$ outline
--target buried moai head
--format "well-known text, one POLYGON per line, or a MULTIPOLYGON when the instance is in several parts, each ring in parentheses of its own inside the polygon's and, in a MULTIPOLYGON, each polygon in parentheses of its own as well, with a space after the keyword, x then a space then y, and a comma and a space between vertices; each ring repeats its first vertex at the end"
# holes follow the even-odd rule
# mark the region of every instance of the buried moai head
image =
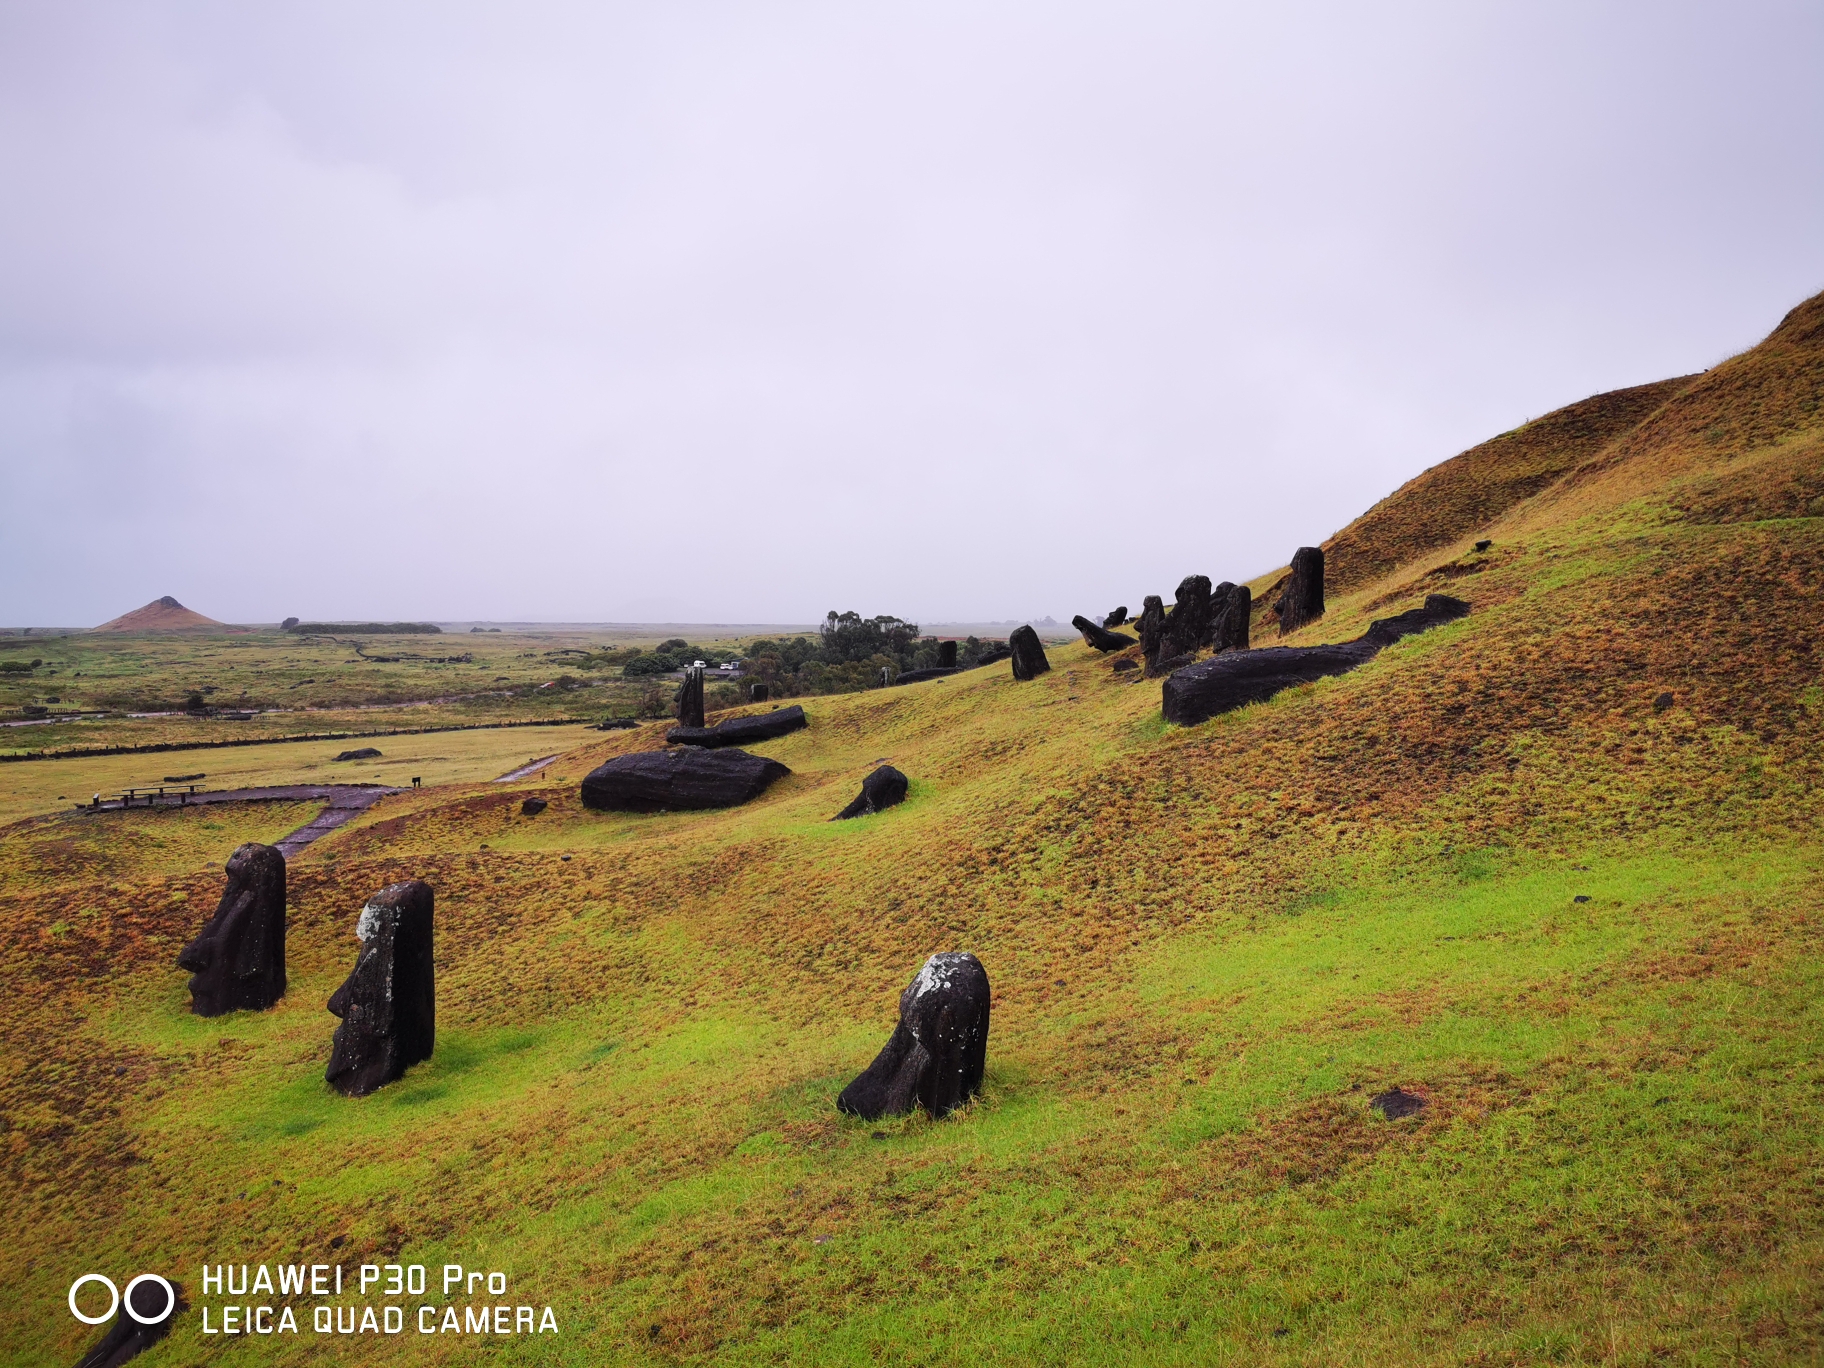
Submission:
POLYGON ((903 802, 909 790, 909 780, 901 771, 890 765, 881 765, 864 779, 860 794, 830 820, 847 820, 873 814, 903 802))
POLYGON ((238 1010, 263 1010, 278 1001, 286 990, 286 865, 282 853, 275 847, 248 842, 237 849, 225 864, 227 884, 215 913, 177 956, 177 967, 191 971, 192 1012, 209 1018, 238 1010))
POLYGON ((938 668, 951 669, 955 668, 957 664, 958 642, 953 639, 938 642, 938 668))
POLYGON ((326 1004, 330 1012, 343 1019, 336 1029, 326 1078, 332 1087, 349 1096, 364 1096, 402 1076, 411 1065, 431 1056, 434 1045, 435 999, 433 956, 433 889, 419 879, 390 885, 374 895, 362 910, 355 929, 362 946, 353 971, 326 1004))
POLYGON ((1011 667, 1015 680, 1030 680, 1050 670, 1050 664, 1036 631, 1029 625, 1021 625, 1009 635, 1008 643, 1011 650, 1011 667))
POLYGON ((1279 633, 1283 636, 1323 616, 1325 611, 1324 586, 1324 552, 1318 547, 1302 547, 1295 552, 1285 587, 1275 606, 1279 619, 1279 633))
POLYGON ((163 1277, 142 1275, 132 1279, 119 1294, 119 1305, 110 1327, 76 1364, 76 1368, 119 1368, 167 1336, 182 1312, 188 1309, 181 1285, 163 1277))
POLYGON ((1219 585, 1222 596, 1218 602, 1218 614, 1214 623, 1212 644, 1217 651, 1234 649, 1245 650, 1250 647, 1250 620, 1252 609, 1251 592, 1246 585, 1219 585))
POLYGON ((1185 577, 1177 588, 1174 607, 1166 622, 1161 654, 1169 659, 1194 654, 1209 643, 1212 620, 1211 584, 1207 576, 1196 574, 1185 577))
POLYGON ((932 955, 900 996, 900 1019, 891 1037, 872 1064, 839 1095, 838 1110, 870 1120, 904 1113, 920 1105, 934 1118, 942 1117, 977 1094, 982 1086, 990 1021, 990 985, 984 968, 975 956, 966 952, 944 952, 932 955))
POLYGON ((1159 655, 1166 619, 1162 599, 1156 595, 1149 595, 1144 599, 1143 610, 1137 621, 1142 653, 1150 665, 1159 655))

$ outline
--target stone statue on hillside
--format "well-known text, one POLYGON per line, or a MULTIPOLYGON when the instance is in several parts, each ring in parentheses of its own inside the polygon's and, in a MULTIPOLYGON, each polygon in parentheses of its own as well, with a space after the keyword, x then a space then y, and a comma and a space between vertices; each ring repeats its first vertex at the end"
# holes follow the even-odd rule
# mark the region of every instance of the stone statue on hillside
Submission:
POLYGON ((757 682, 750 685, 749 690, 749 701, 754 703, 768 701, 769 697, 768 685, 763 682, 757 682))
POLYGON ((1159 669, 1165 668, 1165 662, 1192 655, 1208 645, 1212 621, 1211 586, 1207 576, 1196 574, 1185 577, 1177 588, 1174 607, 1166 622, 1159 669))
POLYGON ((859 795, 830 820, 848 820, 872 814, 903 802, 909 790, 909 779, 892 765, 882 765, 864 778, 859 795))
POLYGON ((283 854, 275 847, 250 842, 239 847, 225 864, 227 884, 214 915, 176 957, 178 967, 191 971, 192 1013, 209 1018, 238 1010, 262 1010, 276 1003, 286 991, 286 864, 283 854))
POLYGON ((433 951, 434 890, 422 880, 394 883, 372 896, 360 914, 355 932, 362 945, 353 971, 328 1001, 328 1010, 342 1021, 336 1029, 326 1078, 330 1085, 347 1096, 362 1097, 403 1076, 409 1066, 432 1056, 435 1036, 435 993, 433 951))
POLYGON ((954 639, 939 641, 938 648, 938 663, 937 668, 946 669, 955 669, 957 664, 958 643, 954 639))
POLYGON ((1110 629, 1125 625, 1128 620, 1127 607, 1123 605, 1118 607, 1107 614, 1103 621, 1102 626, 1110 629))
POLYGON ((1138 622, 1139 638, 1149 674, 1159 655, 1166 622, 1165 612, 1161 598, 1156 595, 1148 595, 1144 600, 1143 609, 1138 622))
POLYGON ((1275 606, 1279 621, 1279 634, 1283 636, 1323 616, 1325 611, 1324 588, 1324 552, 1318 547, 1302 547, 1295 552, 1285 587, 1275 606))
POLYGON ((962 951, 933 954, 900 996, 900 1019, 889 1041, 868 1068, 845 1088, 838 1100, 839 1110, 870 1120, 901 1114, 921 1105, 935 1119, 945 1115, 981 1091, 990 1023, 990 986, 984 967, 974 955, 962 951))
POLYGON ((1022 625, 1009 636, 1012 659, 1012 671, 1015 680, 1030 680, 1050 670, 1049 662, 1035 629, 1028 625, 1022 625))
POLYGON ((687 666, 676 696, 679 723, 681 727, 700 728, 705 726, 704 698, 704 669, 687 666))
POLYGON ((1136 644, 1136 638, 1101 627, 1083 615, 1075 615, 1071 623, 1080 633, 1085 643, 1104 653, 1123 650, 1136 644))
POLYGON ((1251 593, 1246 585, 1228 585, 1223 595, 1221 610, 1214 625, 1213 646, 1219 652, 1227 650, 1247 650, 1250 645, 1250 621, 1252 609, 1251 593))

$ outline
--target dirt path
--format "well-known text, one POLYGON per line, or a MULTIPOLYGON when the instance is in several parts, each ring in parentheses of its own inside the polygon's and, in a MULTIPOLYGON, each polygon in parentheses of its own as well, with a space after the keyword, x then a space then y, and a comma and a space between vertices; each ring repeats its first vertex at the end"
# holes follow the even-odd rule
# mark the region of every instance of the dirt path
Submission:
POLYGON ((533 761, 498 778, 493 782, 500 783, 510 782, 529 776, 545 767, 558 758, 560 754, 555 754, 533 761))
MULTIPOLYGON (((149 795, 147 801, 135 801, 134 807, 160 806, 167 807, 206 805, 234 802, 326 800, 328 805, 310 822, 281 838, 276 845, 288 860, 313 841, 351 820, 383 797, 406 790, 379 785, 301 785, 258 787, 181 794, 149 795)), ((105 813, 125 810, 127 804, 117 799, 84 811, 105 813)))

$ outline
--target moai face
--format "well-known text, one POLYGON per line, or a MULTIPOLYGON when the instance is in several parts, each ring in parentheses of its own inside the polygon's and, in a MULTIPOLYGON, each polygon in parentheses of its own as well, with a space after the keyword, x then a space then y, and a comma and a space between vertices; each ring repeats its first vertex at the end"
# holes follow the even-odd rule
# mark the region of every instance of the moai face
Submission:
POLYGON ((364 1096, 402 1076, 411 1065, 431 1056, 434 1046, 435 997, 433 951, 433 889, 421 880, 412 880, 387 886, 368 901, 357 920, 356 935, 362 946, 354 969, 326 1005, 340 1019, 326 1076, 331 1086, 349 1096, 364 1096))
POLYGON ((214 915, 177 957, 177 966, 191 971, 192 1013, 209 1018, 238 1010, 263 1010, 279 1000, 285 993, 286 865, 282 853, 274 847, 251 843, 239 847, 224 866, 228 882, 214 915))

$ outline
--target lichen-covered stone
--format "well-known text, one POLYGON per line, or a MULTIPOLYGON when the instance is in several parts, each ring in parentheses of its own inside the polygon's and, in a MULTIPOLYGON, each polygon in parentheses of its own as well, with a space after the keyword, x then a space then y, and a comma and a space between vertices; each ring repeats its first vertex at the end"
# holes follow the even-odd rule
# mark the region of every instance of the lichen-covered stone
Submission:
POLYGON ((942 1117, 978 1093, 982 1085, 989 1032, 991 996, 988 978, 978 958, 966 952, 944 952, 932 955, 900 996, 900 1020, 884 1048, 870 1065, 838 1097, 839 1110, 871 1120, 904 1113, 920 1105, 934 1118, 942 1117))
POLYGON ((286 991, 286 864, 283 854, 275 847, 250 842, 239 847, 225 864, 227 883, 215 913, 177 956, 178 967, 191 971, 192 1013, 209 1018, 238 1010, 262 1010, 277 1002, 286 991))
POLYGON ((355 933, 361 944, 355 967, 326 1005, 342 1022, 336 1029, 326 1078, 330 1085, 348 1096, 362 1097, 401 1077, 410 1066, 432 1056, 435 1036, 435 991, 433 953, 434 892, 427 883, 415 879, 389 885, 370 898, 358 917, 355 933))

